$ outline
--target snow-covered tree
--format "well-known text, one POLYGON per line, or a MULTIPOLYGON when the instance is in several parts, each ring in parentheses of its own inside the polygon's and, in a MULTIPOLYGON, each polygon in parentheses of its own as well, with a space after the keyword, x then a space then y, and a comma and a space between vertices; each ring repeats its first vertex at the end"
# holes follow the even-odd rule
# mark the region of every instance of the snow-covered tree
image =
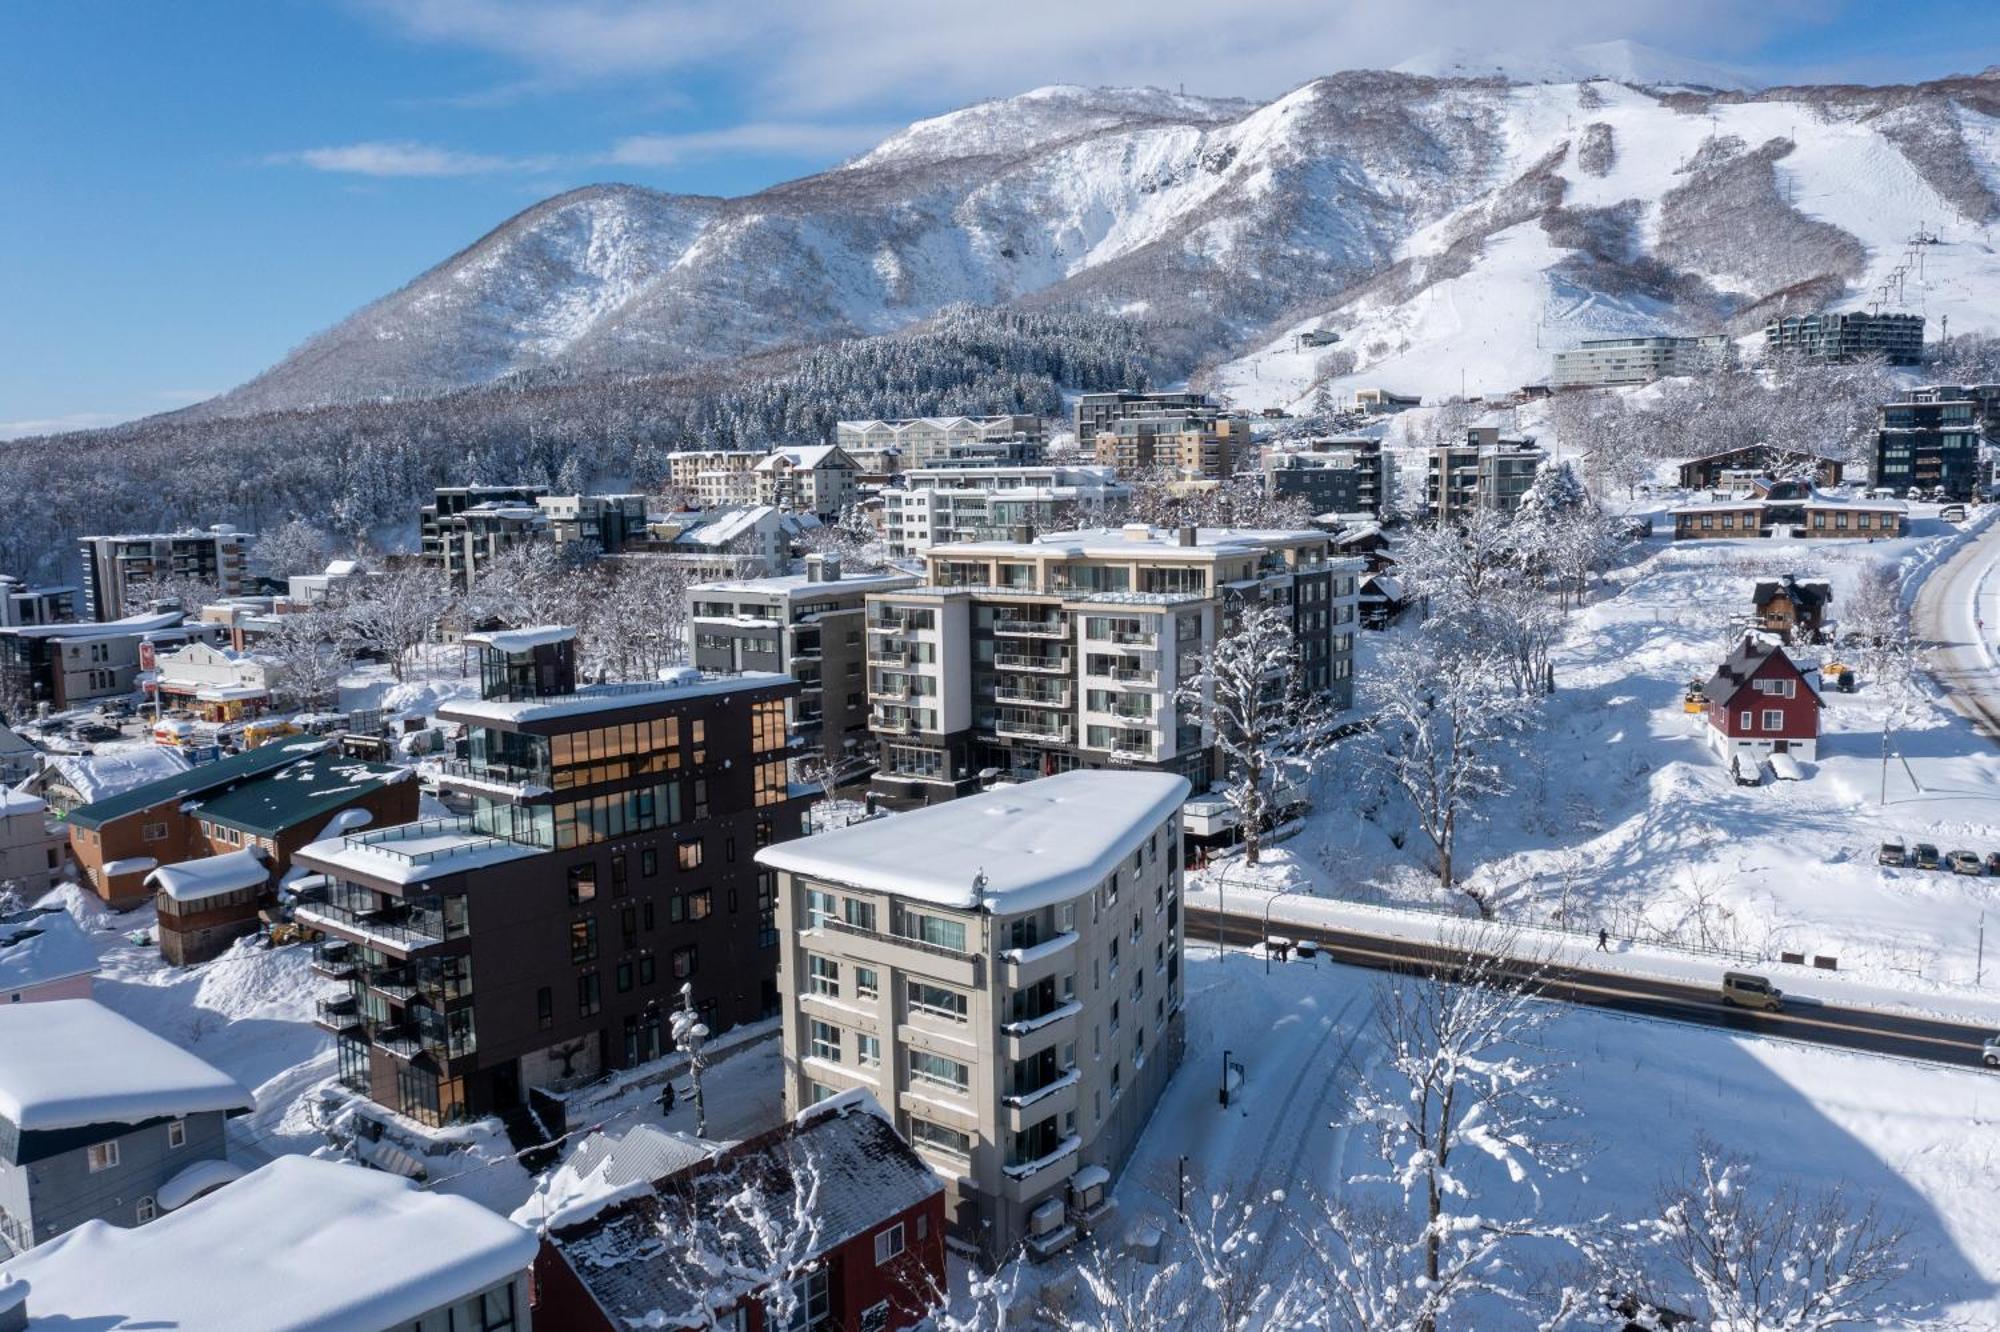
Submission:
POLYGON ((1317 1261, 1307 1264, 1307 1279, 1323 1291, 1326 1309, 1342 1315, 1336 1327, 1434 1332, 1445 1313, 1476 1297, 1494 1307, 1526 1303, 1529 1289, 1503 1253, 1528 1241, 1580 1242, 1584 1231, 1540 1218, 1540 1181, 1576 1170, 1580 1156, 1558 1127, 1567 1114, 1552 1080, 1560 1066, 1537 1039, 1551 1009, 1540 997, 1537 969, 1504 959, 1519 955, 1518 941, 1471 930, 1439 940, 1450 962, 1427 977, 1386 981, 1376 991, 1375 1022, 1384 1057, 1359 1075, 1341 1123, 1368 1135, 1384 1169, 1351 1177, 1340 1198, 1297 1226, 1317 1261))
POLYGON ((494 619, 514 627, 576 623, 583 600, 591 594, 591 581, 584 572, 592 562, 593 554, 574 543, 562 546, 546 541, 531 541, 504 550, 483 567, 463 598, 462 612, 470 624, 494 619))
POLYGON ((706 1045, 710 1032, 694 1005, 691 982, 684 982, 680 989, 681 1006, 673 1011, 670 1018, 670 1034, 674 1049, 688 1057, 691 1097, 695 1112, 697 1137, 706 1137, 706 1126, 703 1078, 706 1067, 706 1045))
POLYGON ((350 663, 344 644, 346 625, 338 611, 313 610, 277 616, 274 629, 257 644, 257 654, 268 659, 274 668, 274 694, 288 706, 307 712, 337 702, 339 684, 350 663))
MULTIPOLYGON (((1881 718, 1881 755, 1884 800, 1893 735, 1922 715, 1923 702, 1919 690, 1920 656, 1911 632, 1907 605, 1903 603, 1901 578, 1894 565, 1879 563, 1867 568, 1856 582, 1844 612, 1839 617, 1843 640, 1858 657, 1857 662, 1865 688, 1876 694, 1881 718)), ((1836 681, 1823 679, 1822 687, 1832 687, 1836 681)))
POLYGON ((250 561, 265 577, 282 580, 298 574, 316 573, 324 570, 335 549, 335 538, 325 529, 295 516, 279 526, 261 534, 250 550, 250 561))
POLYGON ((388 657, 396 680, 403 681, 407 656, 411 650, 432 637, 453 603, 452 593, 440 571, 426 564, 410 563, 365 581, 342 609, 346 624, 355 641, 388 657))
POLYGON ((1225 761, 1224 793, 1243 831, 1246 864, 1258 864, 1262 835, 1288 782, 1305 776, 1315 755, 1324 751, 1330 726, 1324 695, 1306 683, 1287 607, 1263 602, 1244 604, 1198 671, 1181 685, 1176 702, 1188 712, 1206 716, 1225 761))
POLYGON ((1694 1169, 1662 1191, 1657 1215, 1631 1228, 1630 1270, 1625 1275, 1637 1304, 1637 1326, 1657 1326, 1663 1309, 1694 1314, 1698 1326, 1732 1332, 1819 1332, 1848 1326, 1911 1326, 1924 1310, 1896 1292, 1896 1282, 1910 1268, 1906 1229, 1884 1218, 1874 1202, 1854 1199, 1842 1185, 1810 1192, 1788 1181, 1761 1195, 1752 1189, 1747 1160, 1704 1142, 1694 1169))
POLYGON ((804 1307, 804 1281, 820 1266, 823 1235, 820 1200, 822 1173, 809 1150, 794 1142, 776 1168, 754 1161, 720 1173, 698 1174, 678 1192, 665 1192, 655 1227, 658 1239, 675 1261, 653 1263, 650 1270, 673 1293, 677 1307, 661 1309, 661 1321, 634 1324, 670 1328, 736 1329, 737 1311, 746 1299, 761 1307, 765 1327, 789 1328, 804 1307))

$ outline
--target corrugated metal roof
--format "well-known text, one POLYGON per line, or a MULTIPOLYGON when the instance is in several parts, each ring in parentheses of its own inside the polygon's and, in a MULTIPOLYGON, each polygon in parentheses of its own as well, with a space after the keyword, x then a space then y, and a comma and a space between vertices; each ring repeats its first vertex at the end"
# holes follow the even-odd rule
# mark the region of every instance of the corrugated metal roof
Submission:
POLYGON ((115 820, 170 801, 185 800, 241 780, 295 764, 326 748, 329 742, 322 740, 285 739, 127 790, 121 794, 80 807, 69 814, 69 823, 93 829, 115 820))

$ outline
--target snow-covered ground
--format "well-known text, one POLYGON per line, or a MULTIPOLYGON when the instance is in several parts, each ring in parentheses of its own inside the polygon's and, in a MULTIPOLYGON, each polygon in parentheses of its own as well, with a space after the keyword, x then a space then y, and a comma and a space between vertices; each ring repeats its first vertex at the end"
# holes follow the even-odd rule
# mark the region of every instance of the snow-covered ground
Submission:
MULTIPOLYGON (((1627 1219, 1643 1214, 1662 1182, 1688 1165, 1702 1137, 1751 1158, 1753 1189, 1788 1181, 1812 1190, 1844 1185, 1858 1205, 1875 1202, 1887 1219, 1909 1226, 1912 1266, 1903 1293, 1940 1304, 1966 1326, 1994 1326, 2000 1309, 2000 1082, 1982 1071, 1950 1069, 1580 1009, 1562 1009, 1540 1035, 1558 1069, 1551 1091, 1574 1117, 1555 1134, 1584 1147, 1585 1164, 1575 1175, 1536 1178, 1544 1220, 1627 1219)), ((1345 1180, 1381 1168, 1361 1134, 1334 1127, 1346 1110, 1343 1093, 1381 1060, 1372 1014, 1379 975, 1337 965, 1293 962, 1271 967, 1240 951, 1215 957, 1196 949, 1189 957, 1186 1054, 1116 1190, 1119 1207, 1113 1239, 1148 1217, 1173 1236, 1179 1162, 1186 1158, 1191 1198, 1221 1192, 1238 1203, 1283 1189, 1296 1216, 1309 1192, 1354 1191, 1345 1180), (1224 1053, 1245 1066, 1242 1093, 1226 1112, 1218 1105, 1217 1086, 1224 1053)), ((1281 1278, 1293 1245, 1281 1216, 1264 1206, 1260 1242, 1246 1256, 1269 1280, 1281 1278)))

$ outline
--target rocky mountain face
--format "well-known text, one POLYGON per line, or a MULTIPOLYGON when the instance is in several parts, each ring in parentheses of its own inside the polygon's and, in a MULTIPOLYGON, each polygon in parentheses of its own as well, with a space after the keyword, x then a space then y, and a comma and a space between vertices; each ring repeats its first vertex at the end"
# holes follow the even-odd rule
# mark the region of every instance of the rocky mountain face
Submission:
POLYGON ((1989 326, 2000 275, 1983 230, 2000 211, 2000 81, 1981 76, 1908 87, 1730 90, 1594 81, 1548 83, 1360 71, 1320 79, 1265 105, 1139 90, 1048 88, 920 122, 842 167, 735 199, 674 196, 625 185, 592 186, 542 202, 304 345, 264 374, 190 414, 220 416, 425 396, 502 381, 611 377, 694 369, 751 354, 918 326, 951 304, 1079 308, 1140 319, 1165 359, 1251 407, 1293 401, 1319 383, 1383 382, 1413 392, 1509 387, 1545 375, 1548 349, 1586 335, 1705 328, 1750 329, 1773 310, 1877 301, 1950 317, 1953 333, 1989 326), (1296 333, 1333 331, 1339 343, 1302 353, 1296 333), (1919 275, 1910 236, 1934 234, 1919 275))

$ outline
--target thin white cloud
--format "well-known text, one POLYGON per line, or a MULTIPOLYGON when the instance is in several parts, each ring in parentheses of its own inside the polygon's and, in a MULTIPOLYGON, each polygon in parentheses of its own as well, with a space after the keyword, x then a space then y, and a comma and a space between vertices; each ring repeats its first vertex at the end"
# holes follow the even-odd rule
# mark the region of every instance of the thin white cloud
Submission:
POLYGON ((43 418, 0 421, 0 439, 12 439, 104 427, 131 419, 130 414, 84 411, 43 418))
POLYGON ((264 160, 271 165, 298 165, 322 172, 382 177, 449 177, 544 169, 551 163, 541 158, 515 158, 465 152, 412 141, 370 141, 338 146, 321 147, 270 155, 264 160))
POLYGON ((603 160, 611 165, 663 167, 730 154, 758 156, 845 156, 867 148, 903 127, 895 125, 820 124, 803 122, 755 122, 709 130, 638 135, 619 140, 603 160))

